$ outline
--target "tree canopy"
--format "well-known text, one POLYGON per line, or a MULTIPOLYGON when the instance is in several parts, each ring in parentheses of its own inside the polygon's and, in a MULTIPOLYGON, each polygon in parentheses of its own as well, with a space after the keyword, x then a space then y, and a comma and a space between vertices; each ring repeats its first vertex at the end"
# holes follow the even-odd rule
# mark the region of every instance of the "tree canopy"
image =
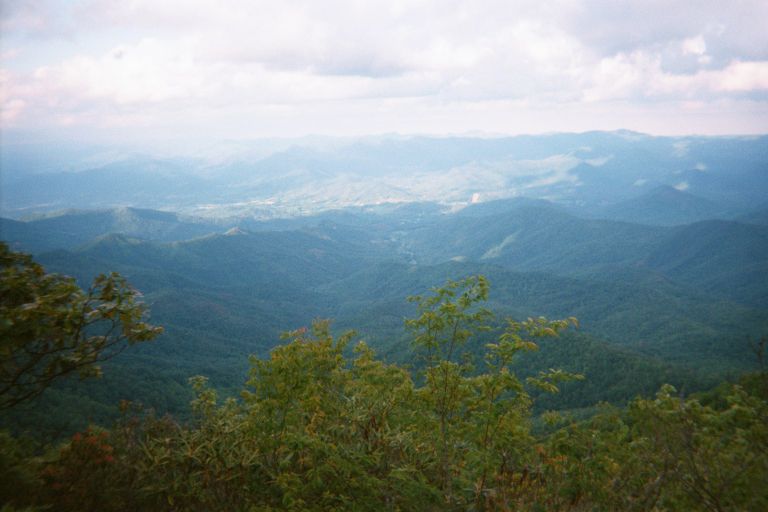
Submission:
POLYGON ((145 322, 146 310, 140 300, 141 294, 134 289, 118 273, 97 276, 88 290, 82 290, 72 278, 47 272, 28 255, 11 251, 7 245, 0 243, 0 409, 8 408, 36 397, 56 380, 74 373, 83 378, 97 376, 100 372, 99 363, 113 357, 129 345, 154 339, 163 329, 145 322))

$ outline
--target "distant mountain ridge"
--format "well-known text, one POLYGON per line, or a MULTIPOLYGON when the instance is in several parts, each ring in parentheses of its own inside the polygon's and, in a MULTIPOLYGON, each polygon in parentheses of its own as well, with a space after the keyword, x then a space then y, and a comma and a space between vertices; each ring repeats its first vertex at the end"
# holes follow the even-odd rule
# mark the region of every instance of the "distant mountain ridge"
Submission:
POLYGON ((116 233, 143 239, 165 241, 184 240, 216 232, 219 228, 215 225, 199 221, 184 220, 177 213, 127 207, 105 210, 84 210, 66 211, 32 218, 24 223, 0 218, 0 235, 5 240, 22 241, 27 250, 36 252, 60 248, 74 248, 100 236, 116 233))
MULTIPOLYGON (((362 210, 341 211, 279 221, 256 222, 246 219, 214 224, 204 220, 183 218, 173 213, 126 208, 108 211, 71 212, 24 222, 0 219, 0 234, 16 248, 37 253, 58 249, 91 248, 114 238, 115 244, 130 246, 129 239, 176 243, 193 246, 228 246, 232 237, 262 242, 254 250, 261 252, 272 243, 289 250, 288 239, 296 250, 313 245, 344 246, 349 258, 372 261, 390 258, 420 264, 437 264, 451 260, 485 262, 518 271, 548 272, 560 275, 614 278, 618 275, 637 277, 651 273, 660 273, 693 288, 738 302, 768 306, 768 284, 765 279, 768 259, 768 227, 732 221, 705 221, 678 226, 657 226, 575 217, 562 208, 543 201, 520 198, 472 205, 455 213, 447 213, 437 206, 391 207, 378 212, 362 210)), ((677 194, 661 188, 659 195, 676 198, 677 194)))
POLYGON ((681 225, 703 220, 729 217, 730 213, 727 209, 712 201, 694 195, 667 185, 660 185, 638 197, 626 200, 597 210, 596 217, 642 224, 665 226, 681 225))
MULTIPOLYGON (((114 156, 115 160, 91 158, 100 164, 87 168, 87 151, 82 162, 54 161, 37 164, 39 171, 25 168, 33 159, 4 155, 8 164, 0 176, 3 192, 0 213, 17 219, 28 213, 87 206, 105 208, 125 205, 183 212, 215 218, 248 217, 260 220, 317 213, 325 210, 376 205, 386 203, 435 202, 454 207, 512 197, 543 199, 590 212, 639 198, 647 187, 671 186, 719 206, 702 218, 704 205, 689 199, 653 197, 621 207, 635 212, 624 220, 652 223, 681 223, 721 217, 720 208, 737 216, 763 206, 768 185, 768 137, 657 137, 619 131, 490 138, 452 137, 377 137, 309 143, 301 140, 276 144, 273 151, 264 151, 264 142, 253 141, 253 150, 245 143, 225 160, 216 153, 208 161, 203 157, 114 156), (54 169, 82 169, 76 172, 55 172, 54 169), (654 211, 654 200, 666 214, 654 211)), ((9 147, 10 152, 34 151, 33 147, 9 147)))

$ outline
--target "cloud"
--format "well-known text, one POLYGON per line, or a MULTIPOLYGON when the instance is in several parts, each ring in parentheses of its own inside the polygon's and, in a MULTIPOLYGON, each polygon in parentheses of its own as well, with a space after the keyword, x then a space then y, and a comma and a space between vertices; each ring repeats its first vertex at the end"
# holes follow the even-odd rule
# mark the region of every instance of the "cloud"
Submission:
POLYGON ((686 39, 682 42, 682 53, 686 55, 693 54, 691 55, 703 56, 706 52, 706 44, 705 40, 703 36, 700 35, 695 37, 686 39))
POLYGON ((52 2, 38 1, 3 1, 0 11, 0 28, 5 32, 43 33, 50 30, 53 20, 53 7, 52 2))
POLYGON ((593 84, 584 91, 584 99, 591 102, 621 98, 639 98, 670 97, 682 99, 698 98, 703 99, 711 98, 718 93, 735 93, 768 91, 768 61, 751 62, 733 61, 721 69, 704 69, 691 74, 667 72, 663 69, 661 55, 638 51, 630 54, 619 54, 609 58, 602 59, 596 68, 593 77, 593 84))
POLYGON ((715 89, 723 91, 743 91, 768 90, 768 61, 754 62, 746 62, 736 61, 731 63, 728 67, 718 72, 704 72, 702 74, 711 79, 715 89))
POLYGON ((641 50, 657 48, 669 42, 701 37, 706 40, 708 53, 713 54, 721 65, 737 56, 745 60, 763 60, 768 58, 768 36, 764 20, 768 18, 768 4, 762 0, 742 0, 733 3, 724 8, 722 3, 713 1, 689 1, 645 0, 640 2, 632 0, 587 0, 582 2, 573 2, 579 6, 571 10, 561 23, 570 31, 580 33, 582 42, 604 57, 641 50))
POLYGON ((118 46, 100 56, 76 56, 55 65, 38 68, 33 75, 35 82, 47 84, 44 92, 51 101, 62 102, 69 100, 78 103, 90 100, 102 100, 119 105, 142 103, 156 103, 170 101, 180 98, 193 99, 204 94, 205 80, 197 71, 193 57, 182 48, 173 48, 152 39, 144 39, 134 46, 118 46))
POLYGON ((5 125, 34 129, 52 121, 85 126, 132 125, 138 127, 215 122, 235 133, 245 124, 244 115, 263 123, 292 124, 296 133, 308 128, 307 117, 328 115, 324 128, 368 132, 379 126, 396 127, 400 117, 403 131, 433 127, 518 131, 608 127, 644 129, 665 123, 650 118, 666 108, 694 131, 702 125, 702 111, 712 120, 730 115, 728 125, 737 124, 736 115, 758 105, 741 123, 749 131, 760 130, 758 116, 765 111, 768 86, 768 36, 759 20, 768 10, 764 2, 741 2, 732 9, 696 2, 595 2, 587 0, 462 2, 457 0, 379 1, 183 1, 32 0, 5 3, 1 22, 4 33, 2 100, 5 125))
POLYGON ((26 104, 23 100, 15 99, 3 103, 2 108, 0 111, 0 119, 4 123, 12 123, 20 116, 23 111, 26 104))

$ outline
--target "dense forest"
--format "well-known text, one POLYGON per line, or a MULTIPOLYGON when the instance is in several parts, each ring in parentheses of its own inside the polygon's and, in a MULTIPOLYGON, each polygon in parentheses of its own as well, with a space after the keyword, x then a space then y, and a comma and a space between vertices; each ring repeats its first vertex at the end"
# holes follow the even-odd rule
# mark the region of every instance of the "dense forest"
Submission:
MULTIPOLYGON (((584 380, 584 375, 553 368, 525 377, 516 368, 531 354, 573 341, 565 335, 578 325, 577 319, 498 319, 487 306, 491 285, 484 276, 471 276, 409 298, 417 313, 405 322, 415 358, 411 368, 383 361, 351 331, 334 337, 327 320, 284 334, 285 341, 266 356, 251 356, 248 377, 239 393, 221 398, 203 375, 189 379, 194 396, 187 418, 159 415, 137 403, 120 402, 120 419, 109 425, 92 425, 59 443, 49 444, 2 433, 2 510, 292 510, 761 510, 768 507, 768 373, 764 367, 703 393, 686 396, 667 383, 651 398, 635 398, 624 409, 598 403, 587 415, 536 411, 536 402, 549 394, 567 393, 568 382, 584 380)), ((96 375, 101 361, 116 355, 113 348, 150 341, 162 331, 145 321, 146 311, 138 293, 117 274, 99 276, 88 291, 79 290, 73 279, 47 273, 29 257, 3 248, 2 305, 4 344, 1 405, 5 412, 17 408, 69 374, 96 375)), ((766 340, 752 344, 756 358, 762 365, 766 340)))
MULTIPOLYGON (((768 332, 766 312, 768 233, 764 225, 714 219, 676 226, 653 226, 575 216, 550 202, 520 198, 470 205, 454 214, 433 203, 382 205, 279 220, 231 219, 224 224, 167 212, 131 208, 66 212, 20 221, 0 218, 0 233, 14 250, 31 253, 47 270, 74 277, 86 289, 98 274, 117 271, 142 293, 154 323, 165 329, 154 344, 141 344, 105 363, 103 380, 94 382, 66 379, 50 389, 33 405, 21 404, 14 413, 0 416, 0 424, 16 433, 51 439, 66 437, 92 423, 108 424, 118 418, 120 400, 138 401, 158 411, 186 419, 192 394, 186 380, 201 373, 226 396, 236 395, 248 373, 248 354, 267 357, 284 330, 311 325, 314 318, 332 318, 334 336, 352 328, 386 361, 419 370, 403 320, 417 315, 417 306, 404 300, 449 280, 484 274, 494 286, 487 305, 501 317, 578 317, 581 327, 561 334, 567 344, 542 340, 543 350, 531 354, 513 369, 524 379, 552 367, 586 375, 585 381, 566 383, 563 394, 537 396, 536 414, 548 409, 586 411, 602 400, 621 407, 636 396, 650 396, 666 382, 686 393, 702 391, 756 368, 749 342, 768 332)), ((492 341, 505 326, 499 320, 469 349, 480 359, 482 344, 492 341)))

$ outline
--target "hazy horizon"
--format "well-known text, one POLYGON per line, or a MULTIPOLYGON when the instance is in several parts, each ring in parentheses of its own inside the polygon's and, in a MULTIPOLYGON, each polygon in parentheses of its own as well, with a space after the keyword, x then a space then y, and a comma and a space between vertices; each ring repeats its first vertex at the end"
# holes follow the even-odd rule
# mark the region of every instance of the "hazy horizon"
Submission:
POLYGON ((757 1, 738 2, 725 9, 715 2, 608 2, 565 0, 544 5, 540 2, 325 2, 175 2, 84 0, 69 2, 42 0, 14 2, 2 0, 0 48, 0 96, 3 145, 20 141, 67 141, 142 145, 161 141, 240 140, 270 137, 334 136, 355 137, 383 134, 434 135, 492 134, 509 135, 625 129, 656 135, 748 135, 768 133, 768 35, 764 29, 768 3, 757 1))

